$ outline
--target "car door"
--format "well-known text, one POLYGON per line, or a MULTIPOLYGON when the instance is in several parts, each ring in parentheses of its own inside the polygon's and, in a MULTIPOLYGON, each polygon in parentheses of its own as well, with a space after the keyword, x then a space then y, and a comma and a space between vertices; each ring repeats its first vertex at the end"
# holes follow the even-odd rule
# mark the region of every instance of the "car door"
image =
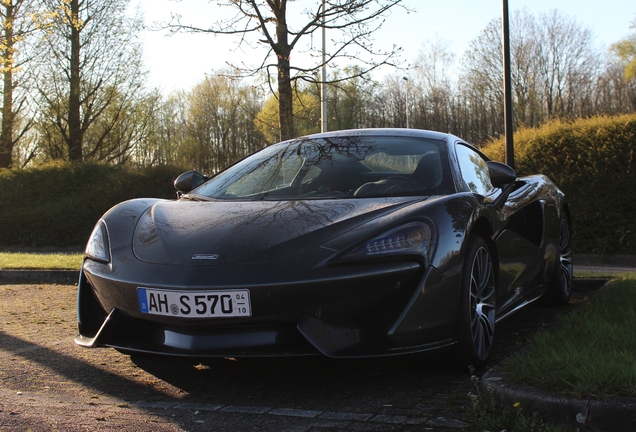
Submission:
MULTIPOLYGON (((496 235, 494 239, 497 247, 498 269, 498 301, 497 310, 498 314, 512 308, 523 301, 526 296, 536 274, 539 249, 543 232, 543 214, 541 202, 534 200, 530 189, 521 187, 525 192, 514 191, 510 194, 502 208, 498 209, 493 206, 491 210, 496 213, 495 219, 503 222, 503 229, 495 229, 496 235)), ((455 148, 462 179, 470 190, 475 194, 480 197, 484 205, 488 205, 501 193, 500 189, 494 188, 491 182, 487 162, 482 155, 470 147, 459 144, 455 148)))

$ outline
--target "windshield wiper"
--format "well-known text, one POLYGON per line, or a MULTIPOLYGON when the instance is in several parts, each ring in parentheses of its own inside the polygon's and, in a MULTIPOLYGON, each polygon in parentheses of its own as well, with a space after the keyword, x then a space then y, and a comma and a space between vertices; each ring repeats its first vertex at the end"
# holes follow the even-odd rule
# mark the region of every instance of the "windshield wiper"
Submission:
POLYGON ((207 197, 201 195, 191 194, 184 194, 179 198, 191 201, 209 201, 212 200, 207 197))
POLYGON ((269 192, 264 192, 259 194, 254 197, 254 201, 259 201, 264 200, 269 196, 269 192))

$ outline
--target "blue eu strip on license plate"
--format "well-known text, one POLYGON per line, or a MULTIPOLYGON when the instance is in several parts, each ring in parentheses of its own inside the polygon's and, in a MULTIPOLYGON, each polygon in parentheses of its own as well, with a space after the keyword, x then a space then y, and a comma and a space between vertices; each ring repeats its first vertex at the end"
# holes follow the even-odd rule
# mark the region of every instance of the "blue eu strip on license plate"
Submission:
POLYGON ((147 314, 194 318, 233 317, 251 317, 251 307, 249 290, 201 291, 180 291, 137 287, 140 312, 147 314))

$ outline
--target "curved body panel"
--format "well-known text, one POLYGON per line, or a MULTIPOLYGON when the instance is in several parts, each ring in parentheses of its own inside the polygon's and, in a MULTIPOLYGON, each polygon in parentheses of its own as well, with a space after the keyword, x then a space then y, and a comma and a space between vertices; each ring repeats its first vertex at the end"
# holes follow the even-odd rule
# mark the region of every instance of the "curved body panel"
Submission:
MULTIPOLYGON (((470 238, 481 237, 493 256, 496 285, 496 314, 497 320, 544 294, 559 263, 559 222, 568 208, 563 194, 543 175, 519 178, 508 184, 490 184, 484 155, 452 135, 424 131, 362 130, 316 135, 278 144, 243 160, 177 200, 137 199, 117 205, 101 218, 88 245, 78 289, 78 344, 89 347, 109 346, 124 350, 188 356, 249 356, 322 354, 333 357, 367 357, 419 352, 455 344, 465 258, 470 238), (484 159, 472 166, 475 155, 484 159)), ((492 171, 494 183, 506 181, 507 170, 492 171)))

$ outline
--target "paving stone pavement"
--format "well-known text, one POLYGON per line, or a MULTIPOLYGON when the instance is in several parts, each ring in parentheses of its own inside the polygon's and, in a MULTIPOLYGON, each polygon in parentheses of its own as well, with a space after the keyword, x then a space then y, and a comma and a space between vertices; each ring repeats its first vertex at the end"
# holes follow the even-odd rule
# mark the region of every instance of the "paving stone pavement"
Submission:
POLYGON ((0 285, 0 430, 62 431, 111 430, 151 431, 256 430, 262 431, 387 430, 403 431, 420 430, 446 431, 467 429, 469 425, 464 419, 467 396, 472 387, 469 374, 447 369, 439 358, 418 357, 343 361, 317 357, 270 359, 210 359, 198 361, 183 359, 126 356, 112 349, 84 349, 75 345, 72 340, 76 332, 75 285, 0 285))
POLYGON ((346 430, 392 430, 399 431, 422 430, 445 431, 466 430, 471 426, 462 420, 440 416, 427 416, 415 417, 407 415, 377 414, 352 412, 327 412, 303 409, 209 404, 201 403, 186 403, 174 401, 128 401, 121 399, 104 397, 88 402, 83 398, 45 394, 41 392, 18 392, 0 389, 0 430, 63 431, 85 430, 178 431, 228 430, 303 431, 346 430), (227 430, 223 427, 232 425, 227 430))
MULTIPOLYGON (((393 431, 446 431, 473 430, 466 414, 469 403, 468 392, 476 391, 470 374, 447 368, 448 352, 432 355, 362 361, 334 360, 317 357, 286 359, 217 359, 197 361, 126 356, 111 349, 84 350, 71 342, 76 332, 75 303, 75 285, 18 285, 0 285, 0 430, 63 431, 109 430, 152 431, 202 431, 206 430, 261 431, 343 431, 364 430, 393 431)), ((491 367, 520 347, 527 335, 554 322, 558 315, 576 307, 574 303, 568 309, 538 307, 527 308, 498 325, 498 338, 491 367)), ((586 293, 577 296, 577 303, 585 299, 586 293)))

